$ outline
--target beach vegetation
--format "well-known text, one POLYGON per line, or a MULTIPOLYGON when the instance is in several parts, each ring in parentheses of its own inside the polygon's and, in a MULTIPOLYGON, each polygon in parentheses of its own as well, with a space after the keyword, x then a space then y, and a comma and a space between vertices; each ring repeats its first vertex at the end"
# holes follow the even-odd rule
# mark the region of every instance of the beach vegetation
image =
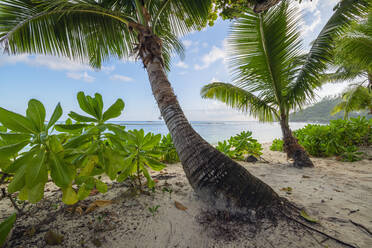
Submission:
POLYGON ((0 223, 0 247, 4 247, 3 246, 5 243, 7 238, 13 227, 16 220, 16 214, 13 214, 0 223))
POLYGON ((159 144, 156 149, 158 149, 159 150, 161 154, 160 161, 171 164, 174 163, 180 162, 180 160, 177 152, 175 147, 171 136, 169 132, 168 134, 163 136, 159 144))
POLYGON ((294 165, 298 167, 310 167, 314 166, 304 148, 298 143, 289 127, 289 112, 298 109, 314 100, 316 88, 321 86, 321 74, 327 69, 328 63, 332 58, 335 37, 356 18, 365 12, 367 3, 363 1, 356 4, 352 1, 341 1, 337 6, 334 13, 313 42, 308 53, 304 54, 302 48, 301 30, 299 25, 301 16, 298 10, 288 1, 283 1, 275 7, 266 12, 258 14, 252 11, 247 11, 236 20, 232 26, 228 41, 229 50, 228 59, 234 83, 215 82, 204 86, 201 90, 201 97, 209 99, 216 99, 232 107, 266 122, 279 121, 282 129, 284 145, 284 150, 289 158, 294 159, 294 165))
MULTIPOLYGON (((305 127, 294 131, 294 135, 310 155, 317 157, 321 157, 338 156, 341 160, 351 162, 362 160, 362 152, 358 151, 360 146, 368 146, 372 145, 372 119, 368 120, 364 117, 358 117, 356 118, 350 118, 350 120, 332 120, 329 125, 311 124, 306 125, 305 127)), ((275 144, 275 148, 280 151, 280 142, 276 141, 275 144)))
POLYGON ((275 151, 283 151, 284 141, 281 139, 276 138, 276 139, 273 140, 271 146, 270 145, 270 150, 275 151))

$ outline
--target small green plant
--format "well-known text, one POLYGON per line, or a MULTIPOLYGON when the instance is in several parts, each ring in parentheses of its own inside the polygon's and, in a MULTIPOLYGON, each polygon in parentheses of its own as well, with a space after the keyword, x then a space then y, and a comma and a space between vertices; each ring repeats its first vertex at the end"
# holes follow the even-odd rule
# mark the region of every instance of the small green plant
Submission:
POLYGON ((344 148, 344 152, 341 155, 342 161, 349 162, 353 162, 362 160, 362 158, 363 152, 358 152, 358 148, 355 146, 350 146, 346 148, 344 148))
POLYGON ((368 120, 364 117, 359 117, 357 118, 352 118, 349 120, 332 120, 329 125, 310 124, 301 129, 294 131, 294 135, 309 154, 317 157, 340 156, 343 161, 357 161, 362 159, 362 153, 357 151, 359 146, 367 146, 372 144, 372 119, 368 120))
POLYGON ((160 142, 161 136, 160 134, 156 135, 149 133, 145 134, 143 129, 140 130, 131 130, 125 133, 119 134, 115 139, 117 140, 116 144, 120 150, 122 148, 125 163, 124 164, 124 168, 121 172, 117 179, 119 182, 123 181, 130 176, 136 173, 137 183, 138 187, 142 188, 141 179, 141 175, 142 173, 147 180, 147 186, 152 189, 155 185, 155 184, 150 175, 147 168, 150 168, 156 171, 160 171, 167 166, 159 161, 161 154, 156 148, 160 142))
POLYGON ((7 238, 7 237, 12 229, 14 224, 16 220, 16 214, 13 214, 2 222, 0 224, 0 247, 2 247, 4 245, 7 238))
POLYGON ((160 207, 160 205, 156 205, 156 206, 149 207, 148 209, 153 216, 155 216, 155 215, 158 211, 158 210, 160 207))
POLYGON ((179 157, 173 142, 171 135, 168 132, 168 134, 163 136, 159 145, 158 148, 161 153, 160 161, 167 163, 175 163, 180 161, 179 157))
POLYGON ((171 197, 171 193, 172 195, 173 189, 172 188, 164 187, 163 187, 162 191, 163 193, 168 192, 169 194, 170 199, 171 197))
POLYGON ((222 142, 218 142, 218 144, 216 147, 217 151, 218 150, 230 158, 239 160, 243 160, 244 158, 241 152, 234 150, 232 145, 230 144, 229 144, 226 140, 222 142))
POLYGON ((270 150, 273 151, 283 151, 283 149, 284 141, 281 139, 274 139, 271 146, 270 145, 270 150))

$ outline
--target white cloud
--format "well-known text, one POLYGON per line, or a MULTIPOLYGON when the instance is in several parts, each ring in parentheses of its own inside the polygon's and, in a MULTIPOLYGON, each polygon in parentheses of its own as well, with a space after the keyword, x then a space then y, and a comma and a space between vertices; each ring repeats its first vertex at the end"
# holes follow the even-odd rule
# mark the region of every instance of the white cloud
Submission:
POLYGON ((67 58, 61 57, 48 56, 40 55, 33 56, 26 54, 21 55, 17 55, 13 56, 4 55, 0 57, 0 65, 10 64, 23 63, 33 66, 44 66, 50 69, 54 70, 63 71, 63 70, 68 71, 77 71, 90 70, 90 66, 86 65, 72 61, 67 58))
POLYGON ((189 66, 185 63, 181 61, 180 61, 176 64, 175 65, 176 67, 183 68, 187 69, 189 66))
POLYGON ((86 72, 80 73, 73 72, 69 72, 65 75, 70 78, 76 80, 82 80, 89 83, 93 82, 95 79, 95 78, 91 76, 86 72))
POLYGON ((194 43, 190 40, 183 40, 182 42, 185 47, 188 48, 194 43))
POLYGON ((133 81, 133 79, 129 77, 117 74, 116 74, 112 76, 111 75, 110 80, 118 81, 127 82, 133 81))
POLYGON ((109 66, 105 67, 107 66, 102 66, 101 69, 104 73, 109 74, 115 70, 115 66, 113 65, 111 66, 109 66))
MULTIPOLYGON (((305 12, 314 12, 317 8, 319 1, 320 0, 305 0, 300 3, 299 4, 297 0, 294 4, 298 6, 300 10, 301 10, 305 12)), ((331 0, 333 1, 335 0, 331 0)))
POLYGON ((224 50, 218 47, 215 46, 214 45, 209 53, 204 55, 201 60, 203 63, 202 65, 196 64, 195 63, 194 69, 196 70, 200 70, 208 68, 211 64, 219 60, 224 59, 225 59, 225 54, 224 50))
POLYGON ((303 35, 306 35, 312 32, 314 32, 315 28, 320 24, 321 24, 322 19, 321 18, 321 12, 319 10, 315 10, 317 11, 313 14, 315 19, 313 19, 312 23, 308 25, 306 24, 305 23, 302 27, 302 31, 303 35))

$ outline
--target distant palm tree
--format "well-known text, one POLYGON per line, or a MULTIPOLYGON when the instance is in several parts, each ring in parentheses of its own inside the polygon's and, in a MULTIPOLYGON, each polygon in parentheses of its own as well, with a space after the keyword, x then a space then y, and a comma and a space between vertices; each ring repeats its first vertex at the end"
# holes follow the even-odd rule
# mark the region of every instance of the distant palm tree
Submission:
POLYGON ((111 58, 127 59, 134 53, 142 62, 148 74, 153 94, 157 102, 162 116, 170 132, 187 177, 192 187, 205 199, 216 202, 215 207, 225 208, 227 205, 233 209, 255 208, 259 207, 264 208, 280 202, 278 195, 267 185, 252 175, 244 168, 218 151, 204 140, 194 130, 186 118, 179 104, 164 69, 169 68, 170 58, 173 51, 182 54, 182 47, 178 37, 192 30, 200 29, 205 25, 211 6, 211 0, 71 0, 46 0, 42 1, 22 0, 2 0, 0 4, 0 38, 8 52, 12 54, 31 53, 64 56, 85 63, 90 63, 91 67, 100 68, 103 63, 111 58))
POLYGON ((364 110, 368 109, 372 115, 372 9, 370 5, 368 14, 352 24, 336 41, 334 58, 331 64, 337 67, 335 72, 323 74, 322 82, 326 83, 331 82, 333 83, 358 80, 357 84, 354 82, 342 95, 343 101, 336 105, 332 112, 334 114, 344 110, 344 119, 347 119, 350 111, 364 110))
POLYGON ((319 75, 326 67, 326 62, 331 60, 331 52, 335 35, 356 16, 365 10, 367 2, 360 1, 344 0, 339 3, 338 7, 317 38, 313 43, 309 53, 305 55, 301 54, 301 44, 299 24, 300 20, 300 13, 289 2, 285 1, 265 13, 259 14, 249 11, 240 17, 233 25, 228 41, 231 49, 229 58, 233 79, 233 84, 217 82, 206 85, 201 89, 202 98, 216 99, 225 103, 229 106, 250 114, 264 122, 276 120, 280 121, 284 143, 284 150, 290 158, 294 158, 294 165, 300 167, 314 167, 306 152, 293 135, 288 124, 290 111, 300 108, 315 96, 314 89, 320 86, 319 75))

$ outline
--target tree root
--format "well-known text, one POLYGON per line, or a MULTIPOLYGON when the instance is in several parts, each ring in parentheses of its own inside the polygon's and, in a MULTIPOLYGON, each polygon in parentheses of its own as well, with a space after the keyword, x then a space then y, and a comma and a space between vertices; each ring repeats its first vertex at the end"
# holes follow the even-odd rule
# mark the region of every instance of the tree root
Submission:
MULTIPOLYGON (((359 248, 351 244, 341 240, 315 228, 308 225, 293 217, 288 215, 282 211, 282 214, 287 218, 292 221, 297 222, 295 223, 299 224, 307 229, 311 230, 324 236, 328 239, 330 239, 338 243, 351 248, 359 248)), ((323 242, 326 240, 322 241, 323 242)))
POLYGON ((353 221, 354 220, 349 219, 350 222, 354 225, 360 228, 366 232, 370 235, 372 236, 372 232, 366 227, 363 225, 353 221))

